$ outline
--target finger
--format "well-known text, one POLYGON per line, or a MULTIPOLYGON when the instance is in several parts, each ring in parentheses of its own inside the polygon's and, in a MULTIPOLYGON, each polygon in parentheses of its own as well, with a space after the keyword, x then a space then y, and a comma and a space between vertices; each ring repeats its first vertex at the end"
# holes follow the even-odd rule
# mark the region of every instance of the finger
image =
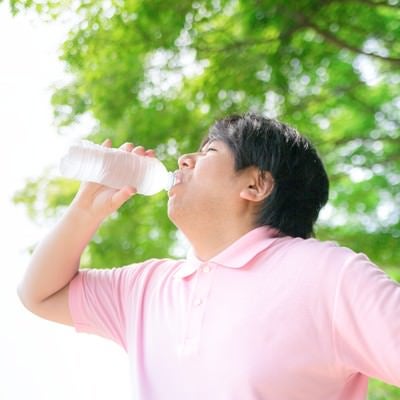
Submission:
POLYGON ((117 210, 120 207, 130 198, 137 192, 135 188, 129 186, 125 186, 122 188, 113 195, 111 199, 111 202, 113 210, 117 210))
POLYGON ((145 155, 151 157, 155 157, 155 150, 151 149, 145 151, 145 155))
POLYGON ((101 184, 93 182, 84 181, 80 183, 79 191, 80 193, 83 192, 93 195, 97 192, 103 187, 101 184))
POLYGON ((129 151, 129 152, 133 150, 134 146, 132 143, 128 142, 124 143, 124 144, 120 146, 120 149, 125 151, 129 151))
POLYGON ((103 140, 102 146, 107 147, 112 147, 112 142, 108 137, 104 142, 103 140))
POLYGON ((137 146, 133 148, 132 152, 134 152, 134 153, 139 155, 143 155, 145 154, 145 150, 143 146, 137 146))

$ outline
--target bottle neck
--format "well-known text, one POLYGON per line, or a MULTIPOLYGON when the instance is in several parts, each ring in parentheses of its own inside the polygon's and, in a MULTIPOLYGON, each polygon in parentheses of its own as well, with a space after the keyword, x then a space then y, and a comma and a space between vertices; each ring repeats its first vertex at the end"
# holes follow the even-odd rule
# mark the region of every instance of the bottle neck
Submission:
POLYGON ((168 191, 172 188, 175 183, 175 173, 173 172, 168 171, 167 173, 167 177, 166 182, 164 188, 164 190, 168 191))

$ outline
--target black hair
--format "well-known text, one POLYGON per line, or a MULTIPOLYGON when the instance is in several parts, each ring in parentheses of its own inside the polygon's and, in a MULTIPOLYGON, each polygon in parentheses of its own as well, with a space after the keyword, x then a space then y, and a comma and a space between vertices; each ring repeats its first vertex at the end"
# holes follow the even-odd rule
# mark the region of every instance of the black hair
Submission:
POLYGON ((229 146, 233 153, 235 161, 235 170, 239 171, 250 166, 255 166, 259 168, 261 173, 270 172, 275 183, 272 191, 261 205, 256 216, 256 226, 262 226, 267 225, 277 229, 281 233, 289 236, 307 238, 313 236, 313 227, 321 209, 328 201, 329 181, 323 164, 315 149, 310 142, 295 129, 274 119, 267 118, 253 113, 247 113, 243 115, 232 115, 218 121, 210 128, 209 132, 202 145, 212 140, 220 140, 229 146))

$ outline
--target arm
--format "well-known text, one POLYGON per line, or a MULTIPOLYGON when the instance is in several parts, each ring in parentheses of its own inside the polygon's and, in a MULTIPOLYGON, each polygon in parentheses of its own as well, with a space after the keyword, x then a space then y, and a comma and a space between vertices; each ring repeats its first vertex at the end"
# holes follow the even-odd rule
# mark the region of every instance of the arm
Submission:
POLYGON ((337 354, 341 363, 351 370, 362 373, 367 376, 375 377, 387 383, 398 386, 400 385, 400 322, 399 318, 400 312, 400 286, 392 280, 381 270, 374 265, 368 258, 361 254, 355 254, 347 263, 342 272, 336 298, 334 319, 333 323, 337 354))
MULTIPOLYGON (((133 188, 125 187, 118 191, 95 183, 84 183, 70 206, 62 218, 35 249, 24 277, 18 289, 18 294, 23 304, 31 311, 41 317, 72 326, 72 321, 68 304, 68 292, 69 284, 78 272, 81 255, 102 221, 109 215, 115 211, 135 193, 133 188)), ((124 144, 121 149, 146 154, 142 148, 135 148, 130 144, 124 144)))

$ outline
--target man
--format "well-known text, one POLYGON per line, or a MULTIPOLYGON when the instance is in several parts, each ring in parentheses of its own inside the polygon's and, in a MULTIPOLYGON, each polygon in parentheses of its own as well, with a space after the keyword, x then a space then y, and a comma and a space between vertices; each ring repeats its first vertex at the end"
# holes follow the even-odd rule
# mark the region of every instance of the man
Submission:
MULTIPOLYGON (((97 334, 116 341, 126 350, 130 359, 134 398, 144 400, 170 399, 175 400, 360 400, 366 398, 368 376, 374 376, 391 384, 400 385, 400 288, 364 256, 331 243, 319 242, 311 237, 314 224, 328 197, 328 180, 322 163, 310 143, 293 129, 277 121, 252 114, 224 118, 211 128, 199 151, 180 157, 176 185, 169 191, 168 215, 189 240, 192 249, 185 260, 151 260, 114 270, 79 270, 79 259, 85 247, 103 220, 117 209, 135 193, 134 188, 126 187, 118 191, 93 183, 84 183, 64 216, 36 250, 19 290, 20 298, 27 308, 43 318, 74 326, 79 331, 97 334)), ((147 154, 144 150, 125 143, 123 150, 147 154)))

